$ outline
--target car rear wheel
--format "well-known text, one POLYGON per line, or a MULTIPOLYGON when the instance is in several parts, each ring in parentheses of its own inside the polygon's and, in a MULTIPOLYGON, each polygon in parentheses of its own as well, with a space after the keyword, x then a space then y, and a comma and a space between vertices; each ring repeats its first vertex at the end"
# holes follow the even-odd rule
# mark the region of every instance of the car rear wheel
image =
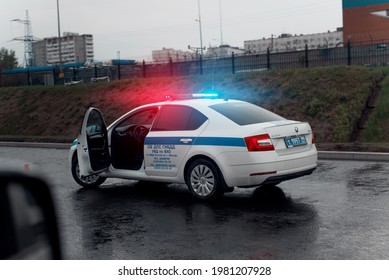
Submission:
POLYGON ((101 184, 105 182, 106 178, 95 175, 85 177, 81 177, 80 172, 78 160, 77 156, 74 156, 72 162, 71 172, 74 179, 77 183, 83 187, 88 187, 92 188, 100 186, 101 184))
POLYGON ((187 169, 186 174, 186 182, 192 194, 196 197, 203 200, 212 200, 217 198, 223 195, 223 179, 221 174, 218 168, 212 161, 205 159, 197 159, 191 163, 187 169))

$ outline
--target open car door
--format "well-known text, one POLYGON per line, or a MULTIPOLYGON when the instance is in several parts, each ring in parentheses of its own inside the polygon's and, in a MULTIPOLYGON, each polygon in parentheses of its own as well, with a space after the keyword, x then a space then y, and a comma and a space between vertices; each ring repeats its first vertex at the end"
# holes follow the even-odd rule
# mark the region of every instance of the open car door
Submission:
POLYGON ((77 153, 80 171, 80 176, 88 176, 103 172, 107 169, 110 163, 110 158, 108 146, 108 141, 107 130, 103 116, 100 110, 92 107, 86 111, 79 136, 78 137, 77 153))

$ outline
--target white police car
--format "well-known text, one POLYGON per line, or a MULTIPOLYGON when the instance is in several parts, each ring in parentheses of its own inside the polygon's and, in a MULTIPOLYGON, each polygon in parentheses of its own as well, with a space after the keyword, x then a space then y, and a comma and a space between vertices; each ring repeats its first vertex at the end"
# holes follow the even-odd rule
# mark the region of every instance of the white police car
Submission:
POLYGON ((95 108, 89 108, 86 113, 78 139, 73 142, 70 151, 70 156, 72 175, 77 183, 85 187, 96 187, 103 183, 106 178, 119 178, 174 183, 186 183, 193 195, 201 199, 214 199, 233 187, 253 187, 263 185, 275 185, 285 180, 311 174, 317 165, 317 153, 311 128, 308 123, 288 120, 253 104, 236 100, 204 98, 200 99, 173 100, 141 106, 128 112, 107 127, 100 111, 95 108))

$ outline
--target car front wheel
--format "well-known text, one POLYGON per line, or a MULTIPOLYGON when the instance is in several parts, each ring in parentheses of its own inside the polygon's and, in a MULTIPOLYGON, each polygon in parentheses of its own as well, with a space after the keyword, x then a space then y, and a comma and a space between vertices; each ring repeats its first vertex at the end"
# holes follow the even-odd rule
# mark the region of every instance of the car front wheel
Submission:
POLYGON ((212 161, 205 159, 197 159, 191 163, 187 169, 186 174, 186 182, 192 194, 196 197, 203 200, 212 200, 217 198, 223 195, 223 181, 222 176, 218 168, 212 161))
POLYGON ((106 178, 98 176, 99 175, 93 175, 85 177, 81 177, 80 172, 78 160, 77 156, 74 156, 72 161, 71 172, 74 179, 78 184, 84 187, 91 187, 91 188, 100 186, 100 185, 106 181, 106 178))

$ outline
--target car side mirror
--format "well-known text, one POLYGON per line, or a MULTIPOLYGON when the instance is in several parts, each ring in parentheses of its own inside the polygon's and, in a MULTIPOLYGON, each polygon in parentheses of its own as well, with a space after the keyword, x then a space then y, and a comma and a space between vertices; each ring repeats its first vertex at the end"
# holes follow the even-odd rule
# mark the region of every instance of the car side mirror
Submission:
POLYGON ((52 198, 48 186, 45 181, 25 173, 0 171, 0 255, 0 259, 9 259, 13 260, 32 259, 36 260, 49 259, 61 259, 60 245, 57 222, 52 198))

